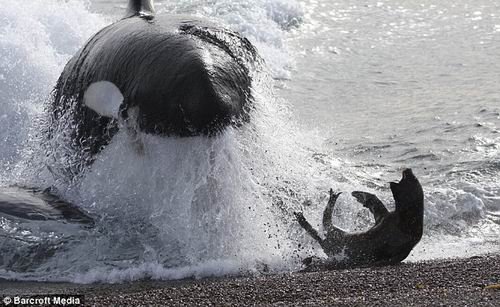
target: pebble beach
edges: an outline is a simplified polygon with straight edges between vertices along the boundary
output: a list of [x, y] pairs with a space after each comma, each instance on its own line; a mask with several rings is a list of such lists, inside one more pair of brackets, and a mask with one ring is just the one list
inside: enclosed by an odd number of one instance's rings
[[45, 294], [76, 294], [84, 296], [83, 304], [89, 306], [241, 306], [245, 305], [260, 306], [497, 306], [500, 301], [500, 255], [486, 255], [467, 258], [408, 263], [392, 266], [303, 273], [299, 272], [256, 276], [212, 278], [196, 280], [191, 279], [176, 281], [139, 281], [117, 284], [92, 284], [82, 285], [66, 283], [16, 282], [0, 281], [0, 295], [4, 297], [18, 295], [25, 296]]

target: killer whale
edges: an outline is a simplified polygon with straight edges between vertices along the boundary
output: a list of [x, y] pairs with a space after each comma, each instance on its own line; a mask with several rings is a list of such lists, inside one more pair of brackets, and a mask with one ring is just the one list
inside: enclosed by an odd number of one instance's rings
[[[48, 108], [47, 140], [54, 150], [68, 150], [81, 153], [87, 163], [106, 146], [121, 127], [156, 135], [186, 137], [203, 135], [212, 137], [228, 126], [239, 126], [249, 120], [252, 106], [252, 76], [262, 62], [255, 48], [248, 40], [237, 33], [205, 21], [182, 16], [156, 15], [153, 0], [130, 0], [125, 17], [101, 30], [88, 40], [85, 44], [67, 63], [56, 84]], [[62, 140], [66, 143], [54, 145], [50, 142]]]
[[10, 186], [6, 187], [0, 187], [0, 217], [6, 216], [10, 219], [14, 218], [26, 221], [62, 221], [66, 223], [82, 224], [89, 228], [94, 226], [94, 221], [90, 215], [81, 209], [74, 205], [57, 196], [51, 188], [43, 190], [35, 188], [31, 188], [20, 186]]
[[357, 233], [349, 233], [332, 225], [332, 215], [336, 201], [340, 193], [335, 193], [330, 189], [330, 198], [323, 214], [323, 226], [325, 230], [325, 238], [321, 237], [300, 212], [294, 213], [299, 223], [320, 245], [329, 258], [325, 260], [314, 257], [305, 258], [304, 262], [307, 271], [327, 269], [338, 269], [354, 267], [387, 265], [399, 263], [406, 258], [414, 247], [420, 240], [423, 234], [424, 200], [423, 190], [418, 180], [414, 175], [411, 169], [405, 169], [402, 173], [402, 179], [398, 182], [391, 182], [390, 186], [395, 202], [395, 211], [389, 212], [382, 202], [375, 195], [360, 191], [355, 191], [351, 193], [364, 207], [368, 208], [373, 215], [376, 223], [365, 232]]

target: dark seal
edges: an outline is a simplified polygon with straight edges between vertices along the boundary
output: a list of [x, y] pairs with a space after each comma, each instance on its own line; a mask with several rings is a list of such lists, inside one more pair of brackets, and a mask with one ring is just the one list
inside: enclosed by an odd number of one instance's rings
[[[89, 40], [66, 65], [56, 84], [49, 108], [48, 140], [61, 139], [61, 135], [67, 136], [64, 144], [59, 144], [60, 149], [70, 149], [92, 157], [108, 144], [115, 133], [123, 126], [147, 133], [159, 135], [184, 137], [201, 135], [212, 136], [230, 125], [238, 126], [248, 121], [252, 103], [252, 74], [260, 64], [261, 60], [252, 44], [237, 33], [214, 25], [208, 22], [187, 17], [155, 15], [153, 2], [149, 0], [130, 0], [126, 17], [102, 29]], [[116, 109], [116, 114], [105, 113], [102, 109]]]
[[337, 199], [340, 194], [330, 190], [330, 198], [323, 215], [323, 227], [325, 231], [325, 239], [321, 238], [317, 231], [310, 225], [301, 213], [295, 213], [297, 219], [300, 224], [320, 245], [329, 258], [322, 260], [315, 258], [308, 258], [303, 262], [307, 266], [306, 270], [335, 269], [363, 266], [372, 266], [396, 264], [405, 259], [421, 238], [423, 233], [424, 195], [421, 185], [410, 169], [405, 169], [402, 174], [402, 178], [399, 183], [391, 182], [390, 186], [395, 202], [395, 211], [389, 212], [382, 202], [373, 194], [357, 191], [351, 193], [364, 207], [368, 208], [375, 218], [375, 225], [365, 232], [359, 233], [348, 233], [332, 225], [332, 213]]

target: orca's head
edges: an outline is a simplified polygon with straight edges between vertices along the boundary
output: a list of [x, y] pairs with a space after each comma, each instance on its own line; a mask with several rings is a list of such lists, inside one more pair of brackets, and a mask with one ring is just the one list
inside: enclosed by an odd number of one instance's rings
[[411, 169], [405, 169], [402, 173], [402, 179], [398, 182], [391, 182], [390, 186], [396, 205], [396, 211], [402, 210], [406, 211], [409, 210], [414, 211], [412, 210], [422, 211], [423, 214], [423, 209], [424, 197], [422, 188], [418, 180], [413, 173]]

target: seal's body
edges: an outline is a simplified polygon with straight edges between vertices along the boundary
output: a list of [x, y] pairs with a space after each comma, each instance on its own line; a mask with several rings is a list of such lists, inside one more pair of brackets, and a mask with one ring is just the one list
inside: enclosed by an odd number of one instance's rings
[[391, 182], [390, 186], [395, 200], [396, 210], [390, 213], [383, 204], [375, 195], [364, 192], [355, 191], [351, 194], [361, 203], [371, 211], [375, 219], [375, 225], [365, 232], [359, 233], [348, 233], [331, 224], [331, 217], [335, 203], [339, 195], [330, 190], [330, 199], [323, 215], [323, 224], [326, 234], [325, 239], [321, 238], [317, 232], [306, 220], [301, 213], [295, 213], [300, 224], [321, 246], [329, 258], [325, 261], [312, 261], [308, 259], [309, 269], [322, 268], [329, 269], [359, 266], [397, 264], [405, 259], [416, 244], [420, 241], [423, 231], [423, 222], [424, 204], [422, 187], [410, 169], [405, 169], [403, 173], [403, 177], [399, 183]]

